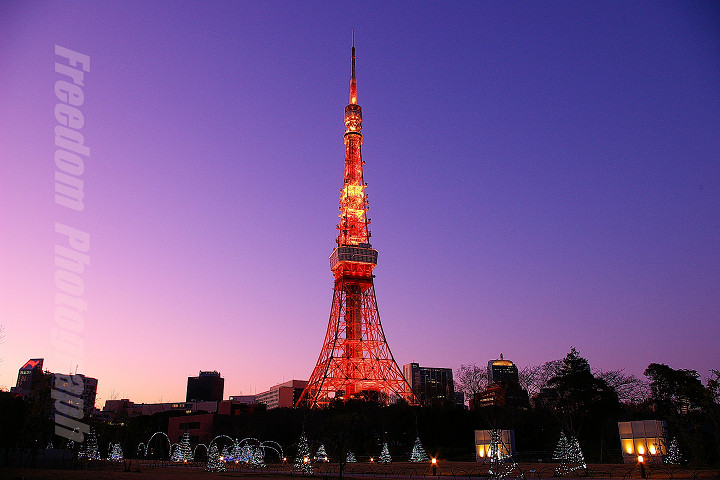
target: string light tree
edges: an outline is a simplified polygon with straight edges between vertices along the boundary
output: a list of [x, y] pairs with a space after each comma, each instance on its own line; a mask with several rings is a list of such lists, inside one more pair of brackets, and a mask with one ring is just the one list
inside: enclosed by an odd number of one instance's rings
[[122, 449], [120, 443], [115, 443], [117, 444], [110, 443], [108, 449], [109, 451], [108, 456], [108, 460], [113, 461], [123, 461], [124, 457]]
[[667, 455], [665, 459], [665, 463], [669, 465], [676, 465], [674, 466], [680, 465], [682, 459], [679, 448], [678, 444], [677, 439], [673, 437], [670, 442]]
[[264, 449], [259, 446], [251, 446], [251, 451], [248, 462], [248, 465], [255, 468], [261, 468], [266, 466], [264, 459]]
[[410, 462], [426, 462], [430, 460], [420, 440], [417, 436], [414, 445], [410, 455]]
[[372, 271], [377, 264], [378, 251], [372, 248], [370, 240], [367, 196], [365, 192], [366, 184], [363, 177], [362, 142], [362, 110], [358, 103], [355, 69], [355, 48], [353, 31], [352, 61], [349, 102], [345, 109], [344, 121], [346, 129], [344, 135], [345, 150], [344, 183], [341, 192], [337, 244], [330, 258], [330, 264], [334, 279], [334, 292], [328, 327], [318, 360], [306, 387], [297, 402], [297, 406], [307, 405], [312, 408], [326, 406], [335, 399], [346, 400], [356, 398], [377, 401], [386, 405], [396, 398], [404, 399], [408, 404], [417, 405], [417, 400], [391, 353], [380, 321], [375, 294]]
[[303, 434], [300, 438], [294, 464], [294, 469], [304, 474], [313, 474], [313, 469], [312, 465], [310, 461], [310, 450], [307, 439]]
[[318, 448], [315, 458], [317, 462], [328, 462], [329, 460], [324, 444], [321, 444]]
[[213, 472], [222, 472], [226, 471], [226, 467], [225, 462], [221, 457], [216, 442], [212, 442], [208, 453], [207, 470]]
[[563, 476], [581, 469], [587, 469], [587, 465], [585, 461], [583, 453], [577, 438], [573, 436], [567, 437], [561, 431], [561, 436], [553, 456], [553, 460], [559, 460], [560, 464], [555, 468], [554, 476]]
[[569, 455], [570, 449], [570, 445], [566, 435], [563, 431], [561, 431], [559, 440], [556, 446], [555, 450], [553, 454], [552, 459], [558, 461], [564, 461]]
[[501, 480], [509, 477], [511, 473], [515, 473], [515, 479], [525, 479], [525, 475], [519, 465], [511, 455], [511, 450], [508, 445], [504, 442], [503, 438], [502, 431], [498, 429], [493, 429], [490, 433], [490, 439], [491, 441], [488, 453], [490, 460], [490, 465], [488, 471], [488, 479]]
[[224, 446], [222, 450], [220, 452], [220, 457], [226, 460], [228, 460], [230, 457], [230, 452], [228, 446]]
[[93, 460], [102, 460], [99, 452], [97, 438], [95, 433], [94, 428], [91, 428], [80, 448], [78, 452], [78, 458], [82, 459]]
[[384, 442], [382, 450], [380, 456], [378, 460], [378, 463], [390, 463], [392, 462], [392, 458], [389, 452], [389, 450], [387, 442]]
[[192, 449], [191, 451], [189, 432], [185, 432], [181, 439], [175, 447], [175, 449], [171, 457], [171, 461], [177, 462], [181, 462], [185, 463], [192, 459]]

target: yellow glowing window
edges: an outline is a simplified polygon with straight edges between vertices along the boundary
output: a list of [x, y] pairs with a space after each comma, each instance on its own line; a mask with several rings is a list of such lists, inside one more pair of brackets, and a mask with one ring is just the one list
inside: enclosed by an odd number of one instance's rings
[[648, 438], [647, 441], [649, 446], [648, 450], [651, 455], [665, 454], [665, 450], [663, 444], [659, 438]]
[[633, 441], [630, 439], [623, 439], [622, 442], [623, 446], [623, 450], [628, 454], [633, 454], [634, 450]]

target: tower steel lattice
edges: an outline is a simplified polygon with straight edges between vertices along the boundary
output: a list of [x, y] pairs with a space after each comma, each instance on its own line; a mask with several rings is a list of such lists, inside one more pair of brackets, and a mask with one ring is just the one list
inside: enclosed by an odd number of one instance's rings
[[378, 252], [370, 244], [368, 205], [363, 175], [362, 144], [362, 110], [358, 103], [355, 69], [355, 47], [353, 34], [352, 58], [349, 103], [345, 108], [344, 122], [346, 129], [344, 135], [345, 151], [344, 182], [341, 192], [337, 244], [330, 258], [330, 264], [334, 279], [334, 292], [328, 327], [318, 361], [297, 405], [320, 407], [327, 405], [333, 400], [358, 398], [374, 400], [387, 404], [396, 398], [401, 398], [410, 404], [417, 405], [417, 400], [392, 355], [381, 324], [376, 301], [372, 272], [377, 263]]

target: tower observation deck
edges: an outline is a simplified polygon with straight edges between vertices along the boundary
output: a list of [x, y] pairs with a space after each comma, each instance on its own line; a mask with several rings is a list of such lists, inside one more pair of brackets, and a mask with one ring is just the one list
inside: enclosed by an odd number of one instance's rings
[[355, 71], [355, 48], [353, 36], [349, 104], [345, 107], [344, 124], [345, 161], [343, 185], [340, 191], [339, 218], [337, 244], [330, 257], [330, 265], [334, 280], [334, 291], [328, 327], [319, 358], [306, 387], [297, 404], [318, 407], [326, 406], [333, 401], [359, 398], [378, 401], [385, 404], [401, 399], [411, 404], [418, 403], [390, 351], [380, 322], [373, 282], [373, 269], [377, 265], [378, 253], [370, 244], [370, 238], [366, 184], [363, 177], [362, 142], [362, 109], [358, 103], [357, 86]]

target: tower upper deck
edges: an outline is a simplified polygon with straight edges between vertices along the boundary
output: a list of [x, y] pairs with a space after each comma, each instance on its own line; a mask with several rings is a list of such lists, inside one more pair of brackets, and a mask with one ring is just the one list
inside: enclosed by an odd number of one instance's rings
[[337, 227], [338, 231], [337, 243], [338, 247], [347, 246], [358, 246], [370, 248], [369, 237], [368, 200], [365, 192], [366, 186], [363, 175], [362, 145], [363, 141], [362, 130], [362, 108], [358, 105], [357, 84], [355, 73], [355, 49], [353, 37], [351, 72], [349, 102], [345, 109], [344, 123], [345, 127], [344, 141], [346, 149], [343, 187], [341, 193], [339, 211], [340, 222]]

